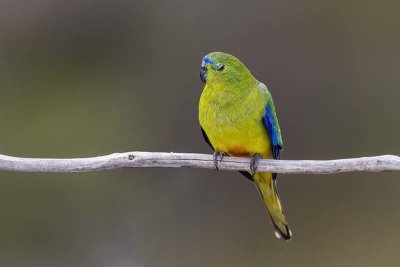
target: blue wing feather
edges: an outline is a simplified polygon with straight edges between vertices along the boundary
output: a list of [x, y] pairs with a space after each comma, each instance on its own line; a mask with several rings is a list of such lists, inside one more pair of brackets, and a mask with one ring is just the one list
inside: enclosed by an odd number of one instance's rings
[[280, 152], [282, 148], [282, 146], [279, 127], [277, 120], [275, 118], [275, 114], [273, 110], [273, 107], [271, 103], [268, 103], [265, 108], [265, 114], [262, 120], [269, 134], [271, 141], [273, 156], [274, 159], [280, 159]]

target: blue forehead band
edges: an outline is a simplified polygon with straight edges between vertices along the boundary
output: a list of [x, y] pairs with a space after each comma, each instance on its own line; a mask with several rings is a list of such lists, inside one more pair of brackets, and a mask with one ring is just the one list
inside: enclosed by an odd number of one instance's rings
[[218, 65], [217, 63], [207, 56], [206, 55], [203, 59], [203, 62], [206, 64], [210, 64], [214, 66], [215, 67], [219, 66]]

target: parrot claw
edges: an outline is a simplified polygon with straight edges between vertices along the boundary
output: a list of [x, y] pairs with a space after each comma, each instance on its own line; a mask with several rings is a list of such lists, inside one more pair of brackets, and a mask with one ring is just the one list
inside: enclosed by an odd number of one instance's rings
[[222, 152], [220, 152], [214, 151], [213, 155], [214, 159], [214, 164], [217, 171], [218, 171], [218, 165], [221, 161], [222, 163], [222, 160], [225, 154]]
[[264, 159], [263, 158], [259, 153], [257, 153], [253, 155], [251, 159], [250, 165], [250, 169], [252, 173], [252, 176], [254, 176], [257, 172], [259, 161], [260, 159]]

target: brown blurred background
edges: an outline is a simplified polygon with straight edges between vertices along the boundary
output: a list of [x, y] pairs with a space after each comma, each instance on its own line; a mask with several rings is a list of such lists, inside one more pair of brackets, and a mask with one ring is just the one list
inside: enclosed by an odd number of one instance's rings
[[[285, 144], [283, 159], [325, 159], [399, 153], [400, 115], [399, 107], [400, 89], [400, 21], [398, 1], [159, 1], [6, 1], [0, 1], [0, 154], [39, 157], [81, 157], [136, 150], [212, 153], [200, 134], [197, 116], [197, 107], [202, 88], [198, 73], [202, 56], [211, 51], [226, 51], [243, 60], [258, 79], [266, 83], [274, 97]], [[0, 173], [0, 266], [92, 266], [96, 267], [177, 266], [399, 266], [400, 173], [324, 175], [279, 175], [280, 194], [295, 237], [289, 244], [275, 239], [264, 207], [254, 186], [237, 173], [190, 169], [128, 169], [95, 173], [65, 174]]]

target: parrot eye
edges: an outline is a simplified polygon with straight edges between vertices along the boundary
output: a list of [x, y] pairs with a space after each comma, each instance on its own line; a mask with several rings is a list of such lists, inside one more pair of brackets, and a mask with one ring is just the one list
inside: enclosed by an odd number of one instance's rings
[[226, 67], [222, 64], [217, 67], [217, 71], [221, 71], [225, 69], [223, 68]]

